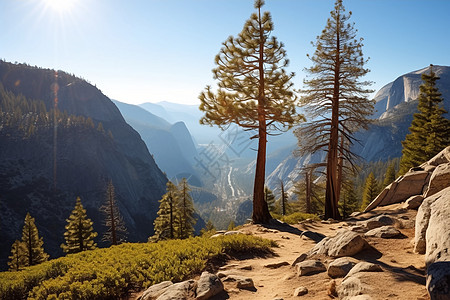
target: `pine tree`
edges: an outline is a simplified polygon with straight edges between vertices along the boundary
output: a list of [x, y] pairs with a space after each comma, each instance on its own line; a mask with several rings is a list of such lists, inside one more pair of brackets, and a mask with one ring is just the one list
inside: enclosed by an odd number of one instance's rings
[[441, 94], [436, 86], [436, 81], [440, 78], [432, 71], [432, 65], [430, 65], [430, 74], [422, 74], [423, 83], [420, 87], [420, 93], [418, 99], [418, 108], [419, 112], [413, 115], [413, 120], [409, 129], [410, 132], [402, 143], [403, 147], [399, 173], [401, 175], [405, 174], [410, 168], [418, 166], [430, 159], [450, 144], [450, 121], [442, 116], [447, 112], [441, 105], [443, 101]]
[[196, 222], [194, 215], [195, 212], [192, 198], [189, 193], [191, 190], [187, 181], [184, 177], [179, 184], [179, 193], [177, 206], [178, 224], [178, 238], [183, 239], [193, 236], [194, 232], [194, 226]]
[[97, 246], [93, 239], [97, 236], [97, 233], [93, 231], [93, 223], [87, 216], [86, 211], [82, 205], [80, 197], [77, 197], [75, 207], [68, 219], [66, 219], [67, 225], [65, 226], [66, 232], [64, 233], [65, 243], [61, 245], [62, 250], [68, 254], [81, 252], [87, 250], [94, 250]]
[[[356, 39], [357, 31], [352, 23], [348, 23], [351, 13], [346, 14], [341, 0], [337, 1], [325, 28], [314, 44], [316, 51], [310, 58], [313, 63], [312, 67], [305, 69], [310, 76], [304, 82], [306, 89], [302, 91], [301, 103], [305, 108], [312, 121], [296, 130], [301, 152], [305, 153], [313, 153], [326, 150], [327, 154], [326, 173], [325, 218], [339, 219], [338, 203], [341, 183], [339, 165], [343, 167], [348, 166], [354, 168], [355, 155], [350, 150], [355, 140], [354, 136], [355, 132], [361, 129], [367, 129], [370, 120], [368, 119], [373, 110], [373, 101], [369, 101], [366, 96], [373, 91], [364, 88], [371, 82], [358, 80], [370, 71], [363, 67], [367, 61], [363, 58], [362, 49], [362, 39]], [[347, 163], [338, 163], [340, 155]]]
[[236, 226], [234, 220], [231, 220], [227, 228], [228, 231], [230, 231], [234, 230]]
[[299, 180], [294, 186], [294, 192], [297, 196], [301, 211], [305, 213], [314, 214], [323, 214], [324, 205], [323, 201], [324, 195], [324, 189], [323, 184], [315, 182], [318, 177], [314, 172], [314, 168], [305, 168], [304, 171], [303, 179]]
[[25, 251], [24, 252], [26, 259], [26, 266], [31, 266], [39, 264], [47, 260], [49, 256], [44, 252], [43, 245], [43, 239], [39, 237], [38, 229], [35, 224], [35, 219], [31, 217], [28, 212], [25, 218], [24, 226], [22, 232], [22, 238], [21, 242], [23, 243]]
[[105, 220], [104, 224], [107, 228], [107, 230], [102, 237], [102, 241], [106, 241], [113, 245], [118, 245], [126, 240], [127, 230], [124, 222], [117, 205], [114, 186], [111, 180], [107, 186], [106, 196], [106, 200], [104, 205], [100, 207], [100, 211], [102, 211], [105, 215]]
[[27, 264], [27, 258], [25, 254], [25, 246], [23, 242], [16, 240], [13, 244], [11, 248], [11, 256], [9, 256], [9, 260], [8, 264], [10, 272], [11, 271], [19, 271], [24, 268]]
[[395, 181], [396, 177], [395, 162], [390, 162], [386, 171], [383, 183], [384, 188], [390, 184]]
[[361, 211], [363, 211], [375, 198], [378, 194], [379, 189], [378, 187], [378, 183], [372, 171], [368, 176], [365, 181], [364, 187], [363, 198], [361, 207]]
[[177, 210], [178, 194], [178, 190], [176, 186], [170, 181], [167, 182], [166, 192], [160, 201], [159, 211], [157, 212], [158, 216], [154, 222], [154, 236], [149, 239], [151, 240], [155, 240], [155, 241], [167, 239], [174, 239], [176, 236], [176, 232], [177, 222], [176, 218]]
[[211, 220], [208, 220], [204, 228], [200, 230], [200, 235], [202, 236], [206, 234], [210, 234], [215, 233], [216, 229]]
[[268, 208], [270, 212], [273, 212], [275, 209], [275, 197], [272, 190], [269, 187], [265, 186], [264, 193], [265, 202], [267, 203]]
[[282, 180], [280, 180], [280, 184], [281, 192], [280, 199], [281, 215], [284, 216], [286, 215], [289, 209], [288, 198], [288, 196], [284, 189], [284, 184]]
[[346, 218], [359, 209], [359, 203], [358, 198], [356, 194], [355, 185], [353, 181], [347, 181], [343, 182], [343, 185], [340, 204], [342, 214], [344, 218]]
[[236, 38], [231, 36], [224, 42], [223, 46], [215, 60], [217, 67], [213, 70], [214, 78], [218, 80], [218, 91], [214, 92], [208, 85], [199, 97], [201, 102], [200, 109], [206, 113], [201, 120], [201, 124], [217, 125], [222, 128], [226, 128], [229, 124], [234, 123], [246, 130], [253, 130], [258, 131], [254, 137], [258, 139], [258, 146], [253, 194], [253, 213], [252, 218], [255, 223], [267, 223], [271, 218], [264, 196], [266, 155], [267, 134], [274, 130], [287, 130], [304, 118], [297, 114], [295, 105], [296, 99], [291, 80], [294, 75], [286, 73], [285, 68], [288, 64], [283, 44], [271, 35], [273, 28], [273, 23], [269, 12], [261, 13], [261, 9], [264, 4], [264, 0], [255, 0], [256, 11], [245, 24], [243, 29]]

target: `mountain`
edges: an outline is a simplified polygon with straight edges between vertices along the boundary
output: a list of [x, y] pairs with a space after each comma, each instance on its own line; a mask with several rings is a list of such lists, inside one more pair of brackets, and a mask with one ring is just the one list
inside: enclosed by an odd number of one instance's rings
[[[360, 156], [367, 162], [380, 160], [385, 161], [391, 158], [400, 157], [402, 148], [401, 142], [409, 132], [408, 129], [412, 121], [413, 115], [417, 110], [419, 88], [422, 83], [421, 74], [430, 71], [428, 67], [399, 76], [399, 77], [392, 82], [388, 83], [377, 92], [374, 99], [376, 102], [375, 107], [375, 111], [372, 116], [373, 122], [367, 131], [363, 131], [357, 132], [355, 137], [360, 141], [353, 146], [353, 151]], [[282, 160], [273, 172], [268, 175], [267, 181], [270, 188], [276, 189], [279, 184], [279, 178], [282, 178], [288, 186], [292, 186], [288, 183], [299, 177], [299, 170], [304, 164], [306, 157], [296, 158], [290, 154]], [[433, 66], [433, 70], [440, 78], [437, 82], [437, 86], [444, 100], [444, 108], [450, 113], [450, 67], [446, 66]], [[313, 162], [318, 162], [324, 159], [323, 155], [311, 160]], [[272, 156], [268, 155], [268, 163]], [[275, 164], [274, 160], [269, 164]]]
[[[83, 80], [63, 72], [0, 61], [0, 115], [0, 238], [3, 244], [0, 248], [1, 265], [3, 269], [13, 241], [20, 238], [24, 217], [28, 211], [34, 218], [43, 239], [45, 250], [53, 257], [61, 255], [60, 245], [63, 241], [64, 226], [69, 215], [74, 206], [76, 197], [80, 196], [89, 216], [94, 221], [94, 229], [101, 236], [105, 229], [102, 225], [103, 217], [98, 208], [104, 202], [107, 181], [112, 180], [116, 190], [118, 205], [129, 232], [128, 241], [145, 241], [153, 232], [153, 223], [159, 205], [158, 201], [165, 192], [166, 177], [156, 164], [138, 133], [126, 122], [115, 105], [95, 87]], [[53, 109], [56, 105], [58, 109], [55, 122]]]
[[202, 186], [201, 181], [193, 167], [194, 158], [197, 154], [196, 148], [189, 131], [183, 122], [178, 122], [172, 125], [164, 119], [153, 114], [139, 106], [124, 103], [114, 100], [114, 102], [121, 112], [125, 119], [140, 135], [146, 144], [150, 152], [154, 157], [157, 164], [171, 179], [180, 179], [184, 177], [188, 178], [190, 184], [197, 186]]

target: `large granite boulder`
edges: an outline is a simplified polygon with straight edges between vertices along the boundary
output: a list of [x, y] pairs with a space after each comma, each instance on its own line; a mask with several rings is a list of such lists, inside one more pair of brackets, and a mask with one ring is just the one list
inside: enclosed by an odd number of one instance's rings
[[297, 264], [296, 267], [298, 276], [310, 275], [315, 274], [326, 271], [326, 267], [325, 266], [321, 261], [317, 260], [307, 260]]
[[138, 299], [141, 300], [154, 300], [156, 299], [166, 291], [169, 287], [173, 285], [174, 284], [170, 281], [164, 281], [157, 284], [151, 286], [146, 290], [144, 292], [140, 298]]
[[389, 185], [368, 205], [364, 211], [366, 212], [371, 210], [378, 206], [384, 206], [405, 201], [416, 195], [423, 195], [425, 198], [430, 196], [449, 186], [450, 186], [450, 146], [448, 146], [427, 162], [417, 167], [410, 169], [405, 175], [401, 176]]
[[388, 239], [391, 238], [397, 238], [402, 236], [402, 234], [399, 230], [392, 226], [383, 226], [371, 230], [365, 233], [365, 237], [376, 237]]
[[196, 295], [196, 299], [199, 300], [205, 300], [210, 298], [220, 293], [224, 290], [224, 287], [222, 282], [217, 275], [209, 273], [210, 272], [203, 272], [197, 282]]
[[358, 261], [355, 259], [351, 257], [342, 257], [335, 260], [328, 265], [327, 271], [328, 275], [332, 278], [337, 278], [346, 276], [351, 269], [355, 266]]
[[335, 237], [327, 237], [317, 244], [308, 252], [308, 257], [317, 254], [322, 254], [327, 255], [332, 257], [336, 257], [351, 256], [356, 254], [363, 250], [368, 244], [360, 235], [354, 232], [347, 230], [342, 230], [337, 233]]

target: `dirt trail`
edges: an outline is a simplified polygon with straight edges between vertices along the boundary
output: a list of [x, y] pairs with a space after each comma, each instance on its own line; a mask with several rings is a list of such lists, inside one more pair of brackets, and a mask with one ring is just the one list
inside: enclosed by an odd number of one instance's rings
[[[218, 300], [223, 299], [243, 299], [247, 300], [256, 299], [260, 300], [267, 299], [332, 299], [327, 294], [332, 279], [328, 276], [326, 272], [310, 276], [297, 277], [295, 268], [290, 265], [297, 257], [311, 249], [316, 244], [313, 240], [302, 238], [296, 233], [264, 228], [258, 225], [245, 225], [240, 231], [276, 241], [281, 246], [275, 249], [276, 256], [267, 258], [258, 258], [228, 261], [226, 265], [221, 268], [221, 272], [249, 277], [253, 279], [256, 289], [252, 291], [236, 288], [233, 283], [224, 282], [226, 292], [212, 299]], [[424, 256], [413, 253], [413, 245], [411, 241], [414, 237], [414, 227], [413, 227], [416, 211], [397, 211], [398, 206], [393, 206], [379, 210], [357, 217], [362, 220], [383, 213], [391, 214], [402, 220], [402, 224], [399, 229], [406, 236], [401, 239], [366, 238], [371, 246], [377, 250], [365, 251], [358, 255], [357, 259], [379, 264], [384, 272], [365, 273], [371, 288], [369, 295], [374, 299], [419, 299], [424, 300], [429, 299], [425, 286], [425, 271]], [[295, 225], [294, 227], [302, 231], [309, 230], [332, 236], [339, 230], [348, 226], [345, 222], [330, 224], [323, 224], [319, 222]], [[294, 290], [302, 285], [309, 290], [306, 295], [299, 297], [293, 297]], [[266, 265], [288, 261], [289, 265], [273, 269], [265, 267]], [[342, 279], [337, 279], [335, 284], [339, 285]]]

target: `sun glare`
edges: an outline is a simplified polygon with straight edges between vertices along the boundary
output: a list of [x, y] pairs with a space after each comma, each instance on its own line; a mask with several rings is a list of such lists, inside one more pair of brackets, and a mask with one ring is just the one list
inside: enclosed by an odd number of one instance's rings
[[47, 7], [52, 9], [60, 13], [68, 12], [72, 10], [73, 9], [75, 5], [77, 0], [44, 0], [44, 2]]

